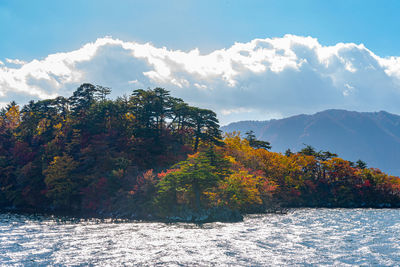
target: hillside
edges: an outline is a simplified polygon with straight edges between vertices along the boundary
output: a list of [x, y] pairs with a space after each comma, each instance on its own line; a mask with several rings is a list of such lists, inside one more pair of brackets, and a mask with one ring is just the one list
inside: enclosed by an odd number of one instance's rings
[[311, 115], [298, 115], [278, 120], [260, 121], [242, 121], [230, 124], [221, 128], [225, 132], [240, 131], [242, 134], [249, 130], [253, 130], [259, 139], [269, 141], [272, 146], [272, 151], [279, 152], [283, 152], [289, 148], [293, 151], [299, 151], [305, 144], [314, 146], [317, 150], [327, 150], [339, 154], [342, 158], [353, 161], [360, 159], [367, 162], [368, 166], [373, 166], [394, 175], [400, 175], [400, 116], [383, 111], [377, 112], [359, 112], [333, 109], [324, 111]]

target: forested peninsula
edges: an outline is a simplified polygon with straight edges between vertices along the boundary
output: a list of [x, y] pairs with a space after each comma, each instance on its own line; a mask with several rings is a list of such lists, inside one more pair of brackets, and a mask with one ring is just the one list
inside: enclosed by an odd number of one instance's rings
[[4, 211], [63, 213], [75, 216], [89, 216], [148, 220], [201, 222], [216, 221], [238, 221], [247, 213], [264, 213], [290, 207], [400, 207], [400, 178], [386, 174], [375, 168], [368, 168], [362, 160], [355, 163], [347, 161], [328, 151], [318, 151], [308, 145], [296, 153], [288, 150], [285, 154], [270, 152], [270, 143], [256, 139], [252, 131], [242, 135], [235, 133], [222, 135], [216, 114], [210, 110], [191, 106], [162, 88], [134, 90], [130, 96], [117, 97], [114, 101], [108, 98], [110, 88], [89, 84], [83, 84], [68, 98], [61, 97], [38, 101], [31, 101], [21, 108], [14, 101], [0, 111], [0, 209]]

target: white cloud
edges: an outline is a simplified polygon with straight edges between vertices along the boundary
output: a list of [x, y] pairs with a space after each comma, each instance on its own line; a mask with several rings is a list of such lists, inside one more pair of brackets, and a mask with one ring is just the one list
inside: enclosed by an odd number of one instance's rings
[[322, 46], [316, 38], [288, 35], [281, 38], [254, 39], [246, 43], [236, 43], [230, 47], [203, 54], [197, 49], [189, 51], [171, 50], [164, 47], [159, 48], [149, 43], [143, 44], [127, 42], [109, 37], [101, 38], [74, 51], [49, 55], [45, 58], [27, 62], [17, 59], [6, 59], [6, 63], [0, 62], [0, 101], [7, 102], [16, 98], [21, 102], [31, 98], [46, 98], [58, 95], [69, 95], [80, 83], [89, 82], [112, 87], [116, 94], [127, 93], [133, 89], [161, 86], [171, 90], [173, 95], [181, 97], [190, 103], [216, 110], [223, 123], [245, 116], [249, 119], [260, 119], [270, 117], [272, 113], [283, 116], [299, 113], [313, 112], [328, 108], [343, 108], [355, 110], [384, 110], [400, 113], [400, 57], [382, 58], [366, 48], [363, 44], [339, 43], [333, 46]]
[[198, 88], [201, 89], [207, 89], [207, 86], [203, 84], [194, 83], [193, 85]]
[[26, 62], [18, 59], [12, 59], [6, 58], [6, 62], [9, 63], [17, 65], [22, 65], [26, 64]]
[[247, 108], [240, 107], [233, 109], [222, 109], [221, 112], [222, 115], [227, 115], [241, 113], [249, 113], [254, 111], [255, 110], [251, 108]]
[[351, 85], [347, 83], [343, 85], [345, 86], [343, 87], [347, 88], [343, 91], [343, 95], [345, 96], [349, 96], [349, 94], [351, 94], [355, 89], [355, 87], [351, 86]]

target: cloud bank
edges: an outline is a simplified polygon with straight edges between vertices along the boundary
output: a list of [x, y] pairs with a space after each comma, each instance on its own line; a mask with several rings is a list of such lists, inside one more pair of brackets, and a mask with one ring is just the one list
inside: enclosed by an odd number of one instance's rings
[[194, 105], [214, 109], [223, 123], [244, 119], [265, 119], [281, 117], [299, 113], [309, 113], [331, 108], [343, 108], [352, 110], [367, 111], [385, 110], [400, 114], [400, 57], [381, 58], [361, 44], [347, 43], [339, 43], [333, 46], [322, 46], [316, 38], [287, 35], [281, 38], [254, 39], [246, 43], [236, 43], [229, 48], [216, 50], [208, 54], [201, 54], [197, 48], [190, 51], [171, 50], [164, 47], [156, 47], [150, 43], [142, 44], [134, 42], [127, 42], [109, 37], [101, 38], [74, 51], [49, 55], [45, 58], [26, 62], [22, 59], [3, 59], [0, 63], [0, 104], [13, 100], [23, 104], [30, 99], [40, 99], [54, 97], [58, 95], [70, 96], [79, 84], [86, 82], [112, 87], [115, 95], [128, 94], [134, 89], [158, 86], [171, 90], [173, 94]]

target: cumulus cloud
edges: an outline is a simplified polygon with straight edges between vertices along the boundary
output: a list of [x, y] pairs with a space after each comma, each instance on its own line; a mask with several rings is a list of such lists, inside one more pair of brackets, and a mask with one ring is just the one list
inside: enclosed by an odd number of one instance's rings
[[316, 38], [288, 35], [280, 38], [255, 39], [245, 43], [236, 43], [230, 47], [203, 54], [197, 48], [190, 51], [171, 50], [165, 47], [156, 47], [150, 43], [127, 42], [109, 37], [101, 38], [74, 51], [49, 55], [45, 58], [26, 62], [20, 59], [7, 59], [0, 63], [0, 101], [5, 102], [15, 99], [21, 103], [30, 98], [42, 99], [62, 95], [69, 96], [80, 83], [90, 82], [114, 88], [114, 95], [129, 94], [133, 89], [160, 86], [171, 90], [174, 95], [181, 97], [192, 104], [216, 110], [223, 123], [240, 119], [264, 119], [302, 113], [314, 112], [329, 108], [341, 108], [364, 111], [386, 110], [400, 114], [400, 57], [381, 58], [361, 44], [339, 43], [333, 46], [322, 46]]
[[9, 63], [17, 65], [23, 65], [27, 63], [27, 62], [17, 59], [12, 59], [6, 58], [6, 62]]

